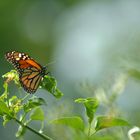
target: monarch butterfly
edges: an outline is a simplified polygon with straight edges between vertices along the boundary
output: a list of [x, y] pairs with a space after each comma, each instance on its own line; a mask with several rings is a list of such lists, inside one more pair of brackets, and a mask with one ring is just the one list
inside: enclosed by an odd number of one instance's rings
[[47, 68], [45, 67], [43, 67], [39, 64], [33, 59], [29, 56], [27, 54], [14, 51], [10, 51], [12, 52], [7, 52], [5, 55], [5, 57], [7, 60], [8, 61], [13, 65], [18, 72], [19, 76], [19, 80], [21, 85], [25, 91], [29, 93], [33, 93], [36, 92], [36, 91], [39, 86], [40, 82], [43, 78], [44, 76], [48, 74], [49, 73], [46, 73]]

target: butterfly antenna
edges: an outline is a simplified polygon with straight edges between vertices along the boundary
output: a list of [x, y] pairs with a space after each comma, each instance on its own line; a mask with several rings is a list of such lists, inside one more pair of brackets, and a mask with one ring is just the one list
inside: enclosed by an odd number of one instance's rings
[[55, 61], [51, 61], [53, 62], [49, 62], [49, 63], [45, 65], [47, 66], [51, 65], [57, 62]]

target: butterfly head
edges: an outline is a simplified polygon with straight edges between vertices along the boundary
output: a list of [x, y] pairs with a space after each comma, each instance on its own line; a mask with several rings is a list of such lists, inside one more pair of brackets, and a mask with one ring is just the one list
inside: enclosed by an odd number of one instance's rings
[[46, 66], [43, 66], [42, 69], [42, 73], [44, 76], [48, 74], [48, 71], [46, 70], [48, 70]]

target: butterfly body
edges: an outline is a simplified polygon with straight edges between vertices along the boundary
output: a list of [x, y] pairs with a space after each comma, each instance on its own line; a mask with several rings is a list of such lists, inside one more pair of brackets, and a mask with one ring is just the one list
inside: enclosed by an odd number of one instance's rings
[[19, 74], [19, 80], [21, 85], [24, 89], [25, 91], [29, 93], [33, 93], [36, 92], [37, 89], [40, 83], [40, 82], [47, 73], [46, 72], [47, 68], [45, 67], [43, 67], [39, 64], [33, 59], [29, 56], [27, 54], [14, 51], [10, 52], [9, 52], [5, 54], [6, 59], [13, 65], [18, 72]]

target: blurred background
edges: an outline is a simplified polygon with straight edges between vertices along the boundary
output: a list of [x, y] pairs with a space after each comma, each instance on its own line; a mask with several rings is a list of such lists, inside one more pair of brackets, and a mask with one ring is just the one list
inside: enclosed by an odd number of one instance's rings
[[[56, 99], [42, 89], [38, 89], [36, 96], [45, 98], [48, 105], [46, 112], [48, 122], [58, 117], [77, 115], [84, 114], [83, 109], [73, 101], [80, 97], [93, 97], [99, 92], [97, 95], [102, 105], [102, 95], [108, 98], [110, 89], [113, 90], [114, 86], [119, 86], [119, 95], [115, 102], [119, 111], [124, 118], [134, 125], [140, 126], [140, 89], [139, 82], [131, 79], [126, 83], [123, 81], [127, 80], [125, 71], [129, 69], [140, 69], [140, 38], [140, 0], [116, 0], [85, 0], [21, 0], [7, 0], [3, 1], [1, 0], [0, 3], [0, 60], [1, 69], [0, 76], [14, 68], [5, 60], [4, 55], [7, 51], [14, 51], [24, 52], [28, 54], [43, 66], [51, 63], [48, 68], [52, 75], [57, 79], [59, 88], [65, 95], [60, 99]], [[16, 124], [11, 122], [4, 127], [2, 125], [2, 119], [0, 125], [0, 139], [4, 140], [15, 139], [15, 132], [17, 128]], [[46, 130], [45, 130], [48, 135], [58, 140], [60, 135], [64, 133], [60, 129], [58, 134], [56, 128], [50, 128], [47, 122]], [[29, 132], [25, 137], [26, 140], [31, 139], [37, 140], [42, 139]], [[11, 96], [15, 94], [18, 95], [17, 88], [14, 84], [10, 85]], [[104, 115], [105, 107], [100, 106], [97, 114]], [[3, 91], [2, 85], [3, 83], [2, 77], [0, 81], [1, 87], [1, 94]], [[40, 125], [36, 122], [33, 126], [37, 129]], [[65, 136], [62, 140], [71, 139]], [[127, 139], [127, 132], [125, 138]]]

